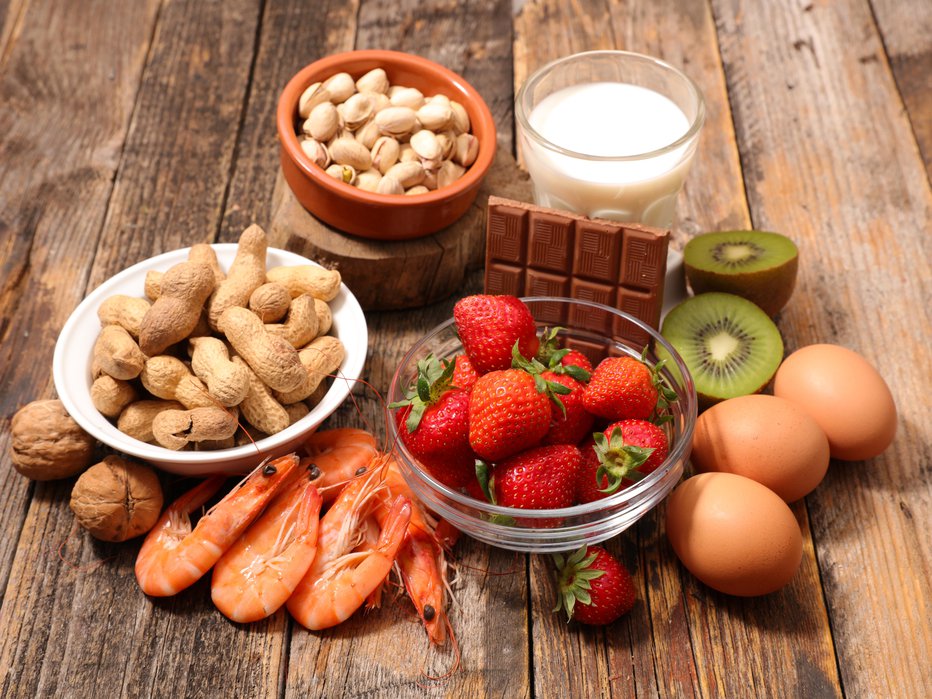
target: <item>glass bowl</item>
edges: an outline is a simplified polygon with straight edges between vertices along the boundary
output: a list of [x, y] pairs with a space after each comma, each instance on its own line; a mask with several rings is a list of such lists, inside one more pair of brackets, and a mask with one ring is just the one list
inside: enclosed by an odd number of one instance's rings
[[[477, 500], [434, 479], [407, 449], [398, 434], [393, 409], [387, 409], [390, 443], [395, 445], [403, 475], [413, 491], [429, 509], [469, 536], [496, 547], [523, 552], [544, 553], [574, 550], [582, 545], [601, 542], [626, 530], [666, 497], [680, 479], [689, 454], [697, 412], [697, 398], [693, 381], [681, 357], [654, 329], [628, 314], [595, 302], [555, 297], [524, 297], [540, 331], [548, 327], [560, 327], [559, 336], [566, 347], [578, 349], [588, 356], [595, 366], [602, 357], [628, 355], [639, 358], [644, 348], [633, 344], [624, 338], [646, 334], [650, 338], [646, 358], [651, 365], [657, 362], [656, 346], [661, 345], [671, 358], [661, 369], [661, 375], [678, 396], [669, 409], [672, 419], [665, 426], [670, 442], [668, 458], [653, 472], [635, 484], [599, 501], [551, 510], [528, 510], [505, 507]], [[463, 350], [451, 318], [433, 329], [407, 352], [395, 373], [389, 389], [388, 404], [401, 400], [415, 378], [417, 361], [431, 354], [439, 358], [452, 358]]]

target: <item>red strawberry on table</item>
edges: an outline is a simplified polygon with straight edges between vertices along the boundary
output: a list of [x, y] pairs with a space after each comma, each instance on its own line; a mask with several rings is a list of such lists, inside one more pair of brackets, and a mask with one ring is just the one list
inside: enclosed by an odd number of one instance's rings
[[[581, 457], [579, 450], [573, 445], [549, 445], [525, 450], [497, 464], [492, 471], [491, 478], [495, 500], [498, 505], [523, 509], [552, 509], [572, 506], [574, 502], [576, 474]], [[546, 522], [537, 522], [537, 526], [544, 526]]]
[[608, 493], [614, 492], [620, 487], [640, 480], [660, 466], [668, 456], [668, 438], [662, 428], [646, 420], [630, 419], [610, 424], [603, 433], [594, 435], [596, 455], [601, 463], [596, 472], [596, 482], [601, 483], [605, 477], [608, 482], [604, 489]]
[[591, 432], [595, 417], [585, 409], [582, 398], [585, 384], [566, 374], [558, 374], [551, 371], [544, 371], [541, 375], [545, 381], [562, 385], [569, 389], [568, 393], [561, 393], [559, 397], [562, 407], [555, 402], [551, 402], [551, 418], [549, 430], [542, 440], [543, 444], [578, 444], [585, 436]]
[[554, 611], [564, 608], [569, 618], [590, 625], [602, 625], [612, 623], [633, 608], [637, 595], [630, 575], [621, 563], [601, 546], [584, 546], [565, 559], [560, 553], [553, 556], [558, 569], [558, 601]]
[[408, 449], [436, 479], [451, 487], [460, 487], [475, 477], [475, 455], [469, 445], [469, 431], [468, 416], [469, 392], [450, 387], [454, 368], [454, 362], [442, 363], [432, 356], [418, 362], [419, 372], [415, 387], [404, 400], [390, 405], [394, 408], [402, 408], [394, 413], [399, 435]]
[[534, 320], [527, 306], [519, 299], [513, 296], [474, 295], [462, 298], [454, 307], [454, 317], [458, 333], [464, 349], [476, 371], [481, 375], [491, 371], [508, 369], [512, 364], [512, 353], [516, 342], [522, 357], [531, 358], [537, 353], [539, 344]]
[[471, 389], [469, 403], [469, 442], [474, 452], [482, 458], [493, 462], [498, 461], [537, 444], [548, 431], [551, 417], [550, 399], [547, 391], [540, 391], [534, 377], [522, 369], [507, 369], [488, 373], [479, 377]]
[[644, 362], [629, 356], [605, 358], [594, 370], [585, 391], [583, 398], [586, 409], [595, 415], [612, 420], [619, 420], [629, 418], [648, 418], [653, 412], [658, 403], [659, 391], [654, 382], [654, 374]]

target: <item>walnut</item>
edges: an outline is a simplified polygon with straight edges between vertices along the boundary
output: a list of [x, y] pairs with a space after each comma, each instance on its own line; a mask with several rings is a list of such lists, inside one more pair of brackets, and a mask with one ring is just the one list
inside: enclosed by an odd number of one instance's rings
[[72, 476], [86, 469], [92, 463], [95, 440], [72, 419], [59, 400], [42, 400], [29, 403], [14, 415], [11, 426], [11, 458], [15, 469], [26, 477], [36, 480], [52, 480]]
[[72, 491], [70, 505], [80, 525], [89, 531], [93, 537], [106, 541], [121, 542], [146, 533], [153, 527], [160, 515], [163, 503], [162, 490], [157, 476], [151, 468], [137, 464], [116, 456], [107, 456], [103, 461], [94, 465], [79, 477]]

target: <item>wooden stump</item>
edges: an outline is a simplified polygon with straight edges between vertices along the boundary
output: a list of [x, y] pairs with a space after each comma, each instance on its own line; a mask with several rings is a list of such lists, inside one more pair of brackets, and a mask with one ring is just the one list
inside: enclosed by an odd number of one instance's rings
[[422, 306], [447, 297], [462, 284], [466, 272], [484, 265], [487, 198], [492, 194], [530, 202], [532, 198], [531, 184], [526, 173], [518, 167], [513, 157], [500, 148], [473, 204], [464, 216], [447, 228], [424, 238], [400, 241], [381, 241], [366, 239], [338, 231], [316, 218], [301, 206], [279, 172], [273, 197], [269, 235], [271, 244], [303, 255], [327, 267], [339, 270], [346, 284], [365, 310], [401, 309]]

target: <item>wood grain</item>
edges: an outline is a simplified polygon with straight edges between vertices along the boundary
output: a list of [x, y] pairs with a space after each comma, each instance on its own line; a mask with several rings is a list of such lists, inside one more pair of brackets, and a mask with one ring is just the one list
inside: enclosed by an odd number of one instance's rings
[[932, 5], [921, 0], [872, 0], [871, 6], [883, 44], [882, 50], [865, 52], [858, 57], [859, 62], [866, 65], [876, 63], [878, 70], [883, 70], [888, 61], [892, 69], [899, 93], [906, 108], [925, 166], [927, 176], [932, 176], [932, 40]]
[[[12, 3], [6, 6], [0, 55], [0, 141], [0, 310], [0, 403], [0, 490], [4, 494], [0, 530], [0, 589], [6, 588], [19, 534], [33, 498], [34, 487], [11, 469], [8, 455], [10, 419], [17, 409], [32, 400], [51, 396], [51, 360], [57, 333], [83, 294], [89, 265], [93, 258], [143, 66], [146, 46], [156, 14], [156, 1], [112, 8], [112, 25], [100, 28], [93, 18], [105, 4], [85, 8], [53, 2]], [[57, 52], [47, 51], [49, 31], [56, 35]], [[17, 618], [7, 612], [5, 623]]]
[[[571, 9], [563, 3], [529, 3], [516, 22], [516, 86], [539, 65], [572, 52], [609, 48], [629, 50], [655, 55], [686, 71], [704, 92], [708, 115], [696, 160], [678, 203], [679, 214], [673, 237], [681, 243], [699, 231], [750, 227], [721, 62], [716, 49], [716, 32], [710, 9], [697, 3], [581, 3]], [[564, 642], [591, 646], [576, 653], [623, 655], [631, 685], [667, 696], [688, 694], [741, 695], [749, 677], [762, 684], [767, 681], [776, 693], [795, 694], [803, 685], [800, 678], [787, 671], [774, 678], [771, 669], [788, 650], [784, 636], [767, 626], [786, 612], [785, 604], [758, 610], [764, 623], [747, 625], [744, 620], [721, 614], [714, 605], [696, 604], [697, 588], [689, 575], [683, 573], [663, 534], [662, 507], [634, 532], [642, 554], [639, 567], [652, 573], [642, 584], [641, 626], [648, 625], [652, 636], [648, 644], [627, 634], [629, 649], [617, 636], [595, 644], [592, 636], [570, 634]], [[834, 657], [826, 615], [818, 596], [801, 596], [806, 618], [822, 621], [808, 626], [805, 647], [799, 651], [831, 685], [834, 679]], [[550, 671], [536, 673], [538, 693], [561, 676], [571, 673], [573, 665], [567, 656], [554, 668], [552, 658], [541, 655], [535, 664]], [[819, 589], [818, 570], [809, 542], [806, 561], [795, 583], [805, 589]], [[714, 673], [721, 667], [745, 667], [746, 674]], [[683, 657], [682, 648], [691, 646], [694, 655]], [[703, 638], [696, 629], [708, 629], [712, 635]], [[624, 695], [627, 690], [612, 685], [612, 691]], [[806, 517], [804, 508], [799, 515], [805, 531]], [[603, 687], [611, 676], [601, 676]]]
[[[885, 376], [901, 411], [898, 437], [884, 455], [865, 463], [833, 463], [825, 482], [807, 499], [843, 687], [852, 696], [921, 696], [932, 684], [928, 659], [931, 653], [929, 539], [920, 532], [931, 518], [929, 439], [932, 427], [925, 382], [918, 379], [914, 368], [930, 366], [928, 298], [932, 298], [929, 238], [916, 230], [932, 211], [930, 188], [891, 74], [873, 61], [861, 62], [858, 57], [884, 51], [867, 4], [853, 0], [778, 12], [750, 4], [737, 14], [729, 3], [714, 3], [753, 219], [756, 227], [793, 233], [802, 248], [798, 287], [780, 322], [789, 349], [816, 342], [836, 342], [861, 352]], [[781, 104], [780, 109], [760, 109], [761, 104]]]

